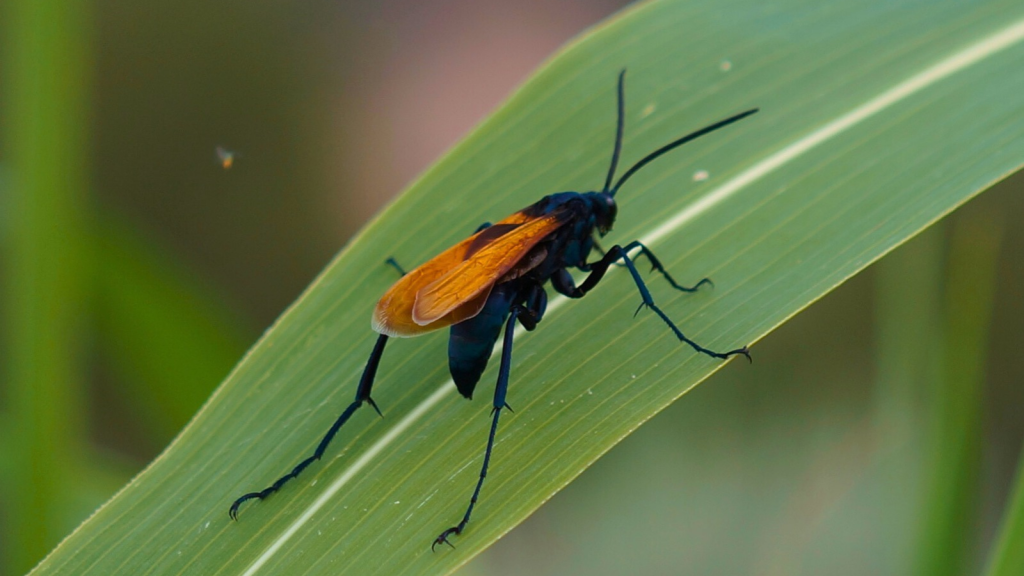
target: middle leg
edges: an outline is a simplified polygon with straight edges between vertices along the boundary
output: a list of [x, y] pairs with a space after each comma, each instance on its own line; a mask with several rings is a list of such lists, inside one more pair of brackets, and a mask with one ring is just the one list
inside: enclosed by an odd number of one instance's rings
[[517, 304], [512, 309], [506, 322], [500, 367], [493, 401], [492, 420], [483, 462], [479, 478], [467, 509], [460, 523], [443, 531], [435, 540], [431, 546], [432, 551], [439, 544], [447, 544], [455, 548], [448, 539], [451, 535], [460, 535], [468, 523], [486, 477], [500, 415], [502, 409], [509, 408], [506, 402], [506, 396], [510, 372], [514, 329], [517, 318], [520, 312], [520, 308]]

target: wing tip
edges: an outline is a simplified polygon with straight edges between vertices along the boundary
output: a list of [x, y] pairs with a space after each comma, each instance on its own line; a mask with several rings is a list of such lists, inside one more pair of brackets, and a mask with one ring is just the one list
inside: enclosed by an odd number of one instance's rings
[[374, 312], [371, 318], [371, 327], [373, 331], [386, 336], [400, 338], [405, 338], [417, 336], [431, 330], [430, 328], [424, 328], [425, 325], [420, 324], [410, 325], [404, 322], [396, 322], [389, 315], [378, 308]]
[[388, 320], [387, 315], [382, 312], [379, 306], [375, 309], [371, 319], [371, 328], [377, 333], [391, 337], [402, 336], [396, 332], [391, 324]]

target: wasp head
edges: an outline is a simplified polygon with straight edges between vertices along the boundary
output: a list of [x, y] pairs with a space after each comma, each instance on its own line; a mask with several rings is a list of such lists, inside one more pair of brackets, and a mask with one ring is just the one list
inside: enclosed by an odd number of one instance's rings
[[610, 231], [614, 223], [617, 213], [617, 205], [612, 195], [606, 192], [592, 192], [587, 195], [595, 219], [595, 223], [599, 234], [602, 237]]

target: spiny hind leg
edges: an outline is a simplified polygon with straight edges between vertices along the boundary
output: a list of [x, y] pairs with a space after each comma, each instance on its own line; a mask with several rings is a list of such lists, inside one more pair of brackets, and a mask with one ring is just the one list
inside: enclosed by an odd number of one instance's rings
[[366, 403], [371, 406], [382, 416], [380, 409], [370, 396], [373, 383], [388, 336], [380, 335], [369, 358], [359, 383], [354, 400], [337, 419], [322, 439], [312, 455], [298, 464], [288, 473], [281, 477], [268, 487], [260, 491], [245, 494], [234, 501], [229, 510], [229, 516], [236, 521], [239, 508], [244, 502], [253, 499], [262, 500], [281, 489], [287, 482], [296, 477], [311, 464], [322, 457], [326, 449], [339, 430], [349, 419], [356, 410]]
[[407, 274], [406, 270], [400, 265], [394, 257], [390, 257], [385, 260], [385, 263], [391, 266], [398, 271], [401, 276], [403, 276]]

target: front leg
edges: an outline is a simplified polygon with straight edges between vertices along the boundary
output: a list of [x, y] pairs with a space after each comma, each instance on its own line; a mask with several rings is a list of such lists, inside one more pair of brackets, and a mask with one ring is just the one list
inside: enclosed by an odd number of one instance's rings
[[[652, 271], [657, 271], [676, 289], [685, 292], [695, 292], [703, 285], [707, 284], [713, 288], [714, 284], [710, 279], [705, 277], [691, 287], [684, 286], [677, 283], [651, 251], [639, 241], [634, 241], [622, 248], [627, 253], [636, 248], [640, 248], [640, 255], [646, 256], [651, 263], [652, 267]], [[588, 263], [584, 263], [576, 267], [582, 271], [590, 272], [595, 264]], [[595, 241], [594, 248], [601, 256], [605, 256], [606, 252], [601, 249]], [[617, 266], [624, 266], [618, 262], [613, 262]]]
[[[642, 246], [639, 242], [633, 242], [625, 248], [617, 245], [608, 250], [604, 257], [591, 265], [591, 271], [582, 284], [576, 286], [570, 274], [564, 269], [557, 270], [551, 277], [552, 285], [556, 291], [570, 298], [582, 298], [600, 282], [610, 265], [621, 259], [631, 275], [642, 297], [641, 308], [646, 306], [655, 312], [673, 331], [679, 340], [689, 345], [698, 352], [717, 358], [724, 359], [734, 355], [744, 355], [750, 360], [749, 350], [745, 347], [724, 352], [717, 352], [701, 346], [687, 337], [654, 302], [652, 297], [642, 278], [627, 253], [627, 248]], [[700, 283], [693, 288], [699, 287]]]
[[713, 288], [714, 284], [707, 276], [691, 287], [679, 285], [665, 269], [660, 262], [650, 250], [639, 241], [633, 241], [622, 249], [627, 253], [636, 248], [640, 248], [640, 255], [646, 256], [651, 263], [652, 267], [652, 271], [658, 271], [675, 289], [686, 292], [694, 292], [703, 285], [708, 284]]

